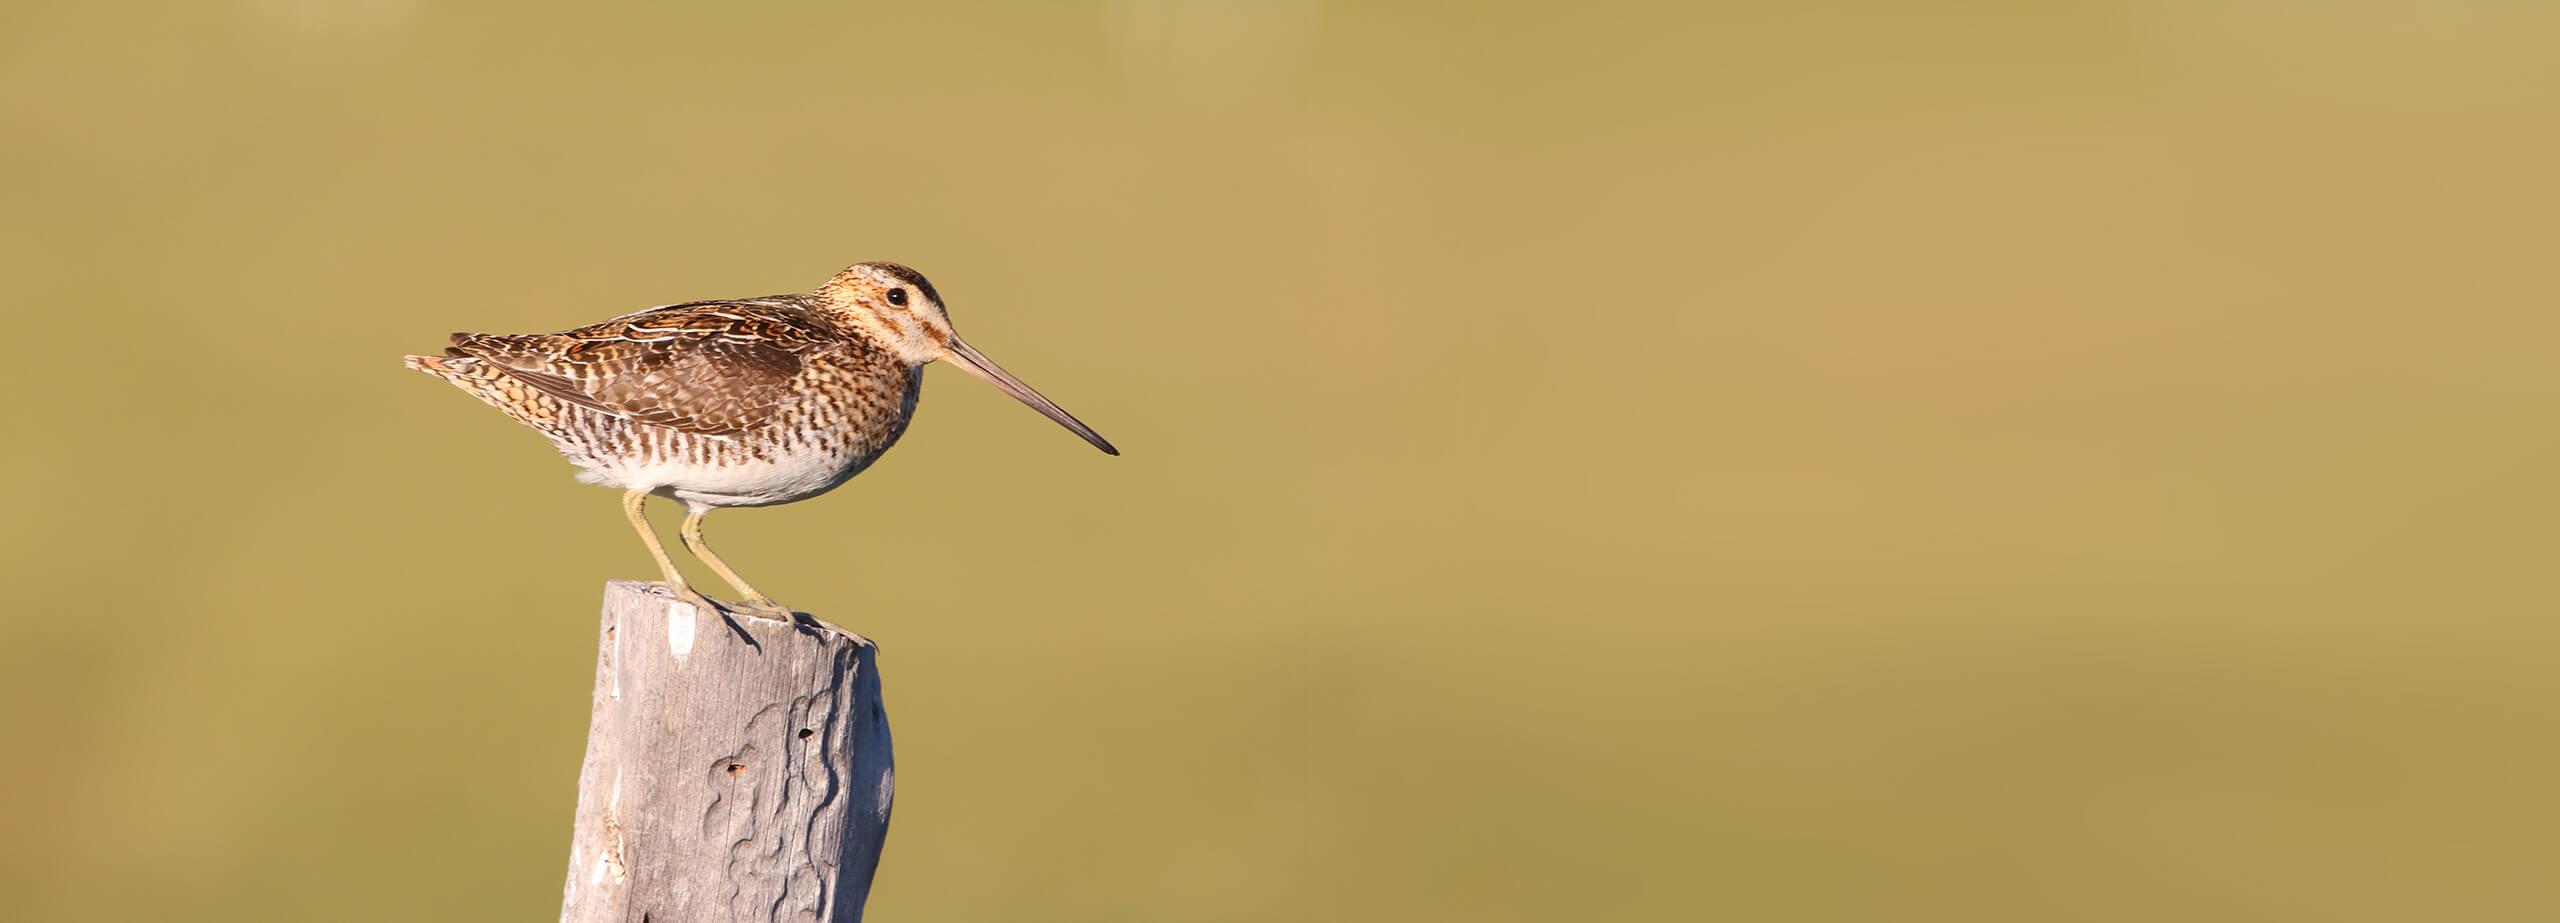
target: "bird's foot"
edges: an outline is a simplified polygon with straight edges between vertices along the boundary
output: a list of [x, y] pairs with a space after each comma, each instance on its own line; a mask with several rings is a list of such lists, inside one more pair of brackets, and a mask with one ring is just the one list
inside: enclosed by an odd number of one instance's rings
[[768, 599], [760, 598], [739, 602], [732, 611], [745, 615], [772, 620], [786, 622], [797, 622], [796, 613], [788, 607]]
[[765, 597], [741, 603], [740, 607], [758, 616], [793, 623], [805, 627], [835, 633], [854, 640], [857, 644], [876, 647], [869, 639], [809, 614], [798, 612]]
[[784, 622], [842, 635], [864, 646], [877, 647], [876, 643], [863, 636], [808, 614], [797, 612], [769, 598], [759, 598], [726, 605], [689, 588], [672, 588], [664, 583], [653, 583], [656, 587], [664, 588], [669, 596], [707, 612]]
[[779, 610], [779, 617], [806, 628], [833, 633], [846, 637], [863, 646], [878, 646], [865, 637], [809, 614], [793, 611], [777, 605], [772, 607]]
[[877, 649], [878, 645], [866, 637], [829, 622], [805, 615], [805, 624], [817, 629], [834, 633], [849, 639], [858, 645]]
[[703, 614], [719, 615], [727, 610], [720, 603], [695, 590], [681, 585], [671, 585], [664, 582], [652, 582], [651, 586], [661, 589], [666, 596], [678, 602], [684, 603], [698, 610]]

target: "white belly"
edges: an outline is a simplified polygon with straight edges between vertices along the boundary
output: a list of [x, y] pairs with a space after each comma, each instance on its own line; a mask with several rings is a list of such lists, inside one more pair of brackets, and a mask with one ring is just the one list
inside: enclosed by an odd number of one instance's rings
[[747, 459], [716, 465], [675, 462], [617, 462], [602, 460], [589, 463], [577, 477], [582, 481], [631, 490], [644, 490], [698, 507], [759, 506], [790, 502], [818, 495], [850, 479], [869, 460], [821, 453], [780, 456], [772, 460]]

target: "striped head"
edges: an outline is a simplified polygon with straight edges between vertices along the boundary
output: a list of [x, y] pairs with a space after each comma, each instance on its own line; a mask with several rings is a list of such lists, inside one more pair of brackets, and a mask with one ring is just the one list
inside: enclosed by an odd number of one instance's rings
[[811, 294], [825, 310], [914, 367], [943, 359], [1007, 392], [1082, 437], [1107, 454], [1120, 454], [1100, 435], [964, 342], [953, 328], [937, 291], [919, 272], [891, 262], [864, 262], [848, 267]]
[[922, 365], [942, 357], [957, 336], [935, 289], [921, 274], [900, 264], [885, 262], [864, 262], [846, 268], [812, 294], [834, 314], [913, 366]]

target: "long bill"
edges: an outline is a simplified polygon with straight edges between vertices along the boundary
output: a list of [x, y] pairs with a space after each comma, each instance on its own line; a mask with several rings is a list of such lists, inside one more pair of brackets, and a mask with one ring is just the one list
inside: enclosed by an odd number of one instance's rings
[[992, 384], [1073, 432], [1107, 454], [1115, 456], [1121, 454], [1107, 440], [1053, 402], [1003, 369], [974, 348], [955, 336], [948, 343], [948, 356], [960, 368]]

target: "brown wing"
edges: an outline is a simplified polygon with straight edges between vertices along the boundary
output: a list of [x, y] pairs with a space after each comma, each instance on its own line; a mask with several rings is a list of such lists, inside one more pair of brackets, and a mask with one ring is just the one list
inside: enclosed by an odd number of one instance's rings
[[487, 360], [532, 387], [567, 402], [634, 421], [709, 435], [732, 435], [764, 423], [796, 396], [791, 383], [802, 367], [801, 355], [810, 345], [809, 332], [791, 315], [743, 306], [685, 305], [646, 312], [559, 334], [522, 336], [454, 334], [452, 353]]

